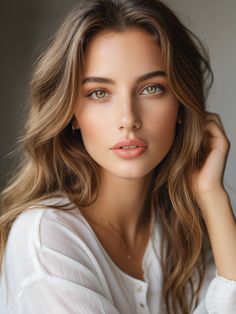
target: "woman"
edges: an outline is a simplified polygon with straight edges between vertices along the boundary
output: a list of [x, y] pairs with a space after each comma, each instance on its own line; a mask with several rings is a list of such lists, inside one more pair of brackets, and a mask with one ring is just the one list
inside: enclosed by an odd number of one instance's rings
[[0, 219], [2, 271], [1, 283], [7, 313], [120, 313], [124, 314], [143, 313], [223, 313], [232, 313], [236, 308], [235, 294], [236, 290], [236, 226], [229, 199], [222, 182], [229, 143], [219, 116], [205, 110], [206, 93], [212, 82], [212, 74], [207, 56], [197, 38], [187, 30], [170, 10], [159, 1], [129, 1], [93, 0], [83, 3], [67, 17], [48, 49], [39, 60], [32, 81], [32, 106], [22, 142], [26, 155], [15, 178], [3, 192], [2, 207], [4, 211]]

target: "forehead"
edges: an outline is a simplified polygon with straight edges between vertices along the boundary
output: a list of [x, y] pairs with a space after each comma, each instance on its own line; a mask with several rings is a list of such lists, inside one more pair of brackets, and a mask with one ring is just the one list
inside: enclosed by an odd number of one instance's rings
[[138, 67], [142, 71], [146, 71], [146, 68], [156, 67], [164, 69], [161, 54], [161, 49], [151, 34], [141, 29], [135, 28], [131, 28], [120, 32], [116, 32], [111, 30], [106, 30], [99, 33], [92, 38], [88, 45], [86, 50], [84, 68], [85, 66], [85, 72], [89, 72], [95, 69], [99, 70], [105, 67], [109, 67], [115, 69], [119, 69], [123, 68], [123, 70], [128, 67], [132, 71]]

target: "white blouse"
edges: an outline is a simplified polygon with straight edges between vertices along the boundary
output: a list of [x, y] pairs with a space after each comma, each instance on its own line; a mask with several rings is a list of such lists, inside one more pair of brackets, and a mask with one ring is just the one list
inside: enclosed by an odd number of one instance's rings
[[[159, 258], [160, 246], [160, 237], [157, 218], [152, 215], [152, 232], [142, 262], [144, 273], [144, 281], [132, 277], [124, 272], [114, 263], [105, 250], [88, 222], [78, 208], [65, 211], [40, 207], [38, 208], [30, 208], [18, 216], [13, 224], [7, 241], [2, 270], [0, 296], [0, 314], [47, 314], [51, 313], [66, 314], [136, 314], [164, 314], [161, 299], [162, 275]], [[199, 314], [209, 313], [230, 314], [236, 313], [236, 282], [217, 275], [214, 261], [207, 271], [200, 293], [200, 299], [198, 307], [190, 313]], [[68, 198], [55, 198], [48, 200], [48, 204], [59, 204], [68, 202]]]

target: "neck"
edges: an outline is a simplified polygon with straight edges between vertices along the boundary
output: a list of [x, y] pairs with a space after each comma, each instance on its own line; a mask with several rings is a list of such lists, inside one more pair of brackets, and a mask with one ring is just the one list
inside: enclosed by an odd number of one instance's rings
[[[152, 181], [152, 173], [149, 174], [142, 178], [128, 179], [118, 177], [109, 172], [101, 174], [101, 183], [98, 197], [94, 204], [90, 207], [85, 209], [83, 212], [88, 219], [100, 225], [106, 221], [108, 221], [117, 231], [126, 243], [130, 243], [134, 244], [136, 241], [140, 232], [145, 229], [150, 220], [150, 208], [147, 207], [149, 204], [147, 197]], [[104, 221], [101, 221], [101, 218], [96, 215], [95, 211], [97, 211], [104, 217]]]

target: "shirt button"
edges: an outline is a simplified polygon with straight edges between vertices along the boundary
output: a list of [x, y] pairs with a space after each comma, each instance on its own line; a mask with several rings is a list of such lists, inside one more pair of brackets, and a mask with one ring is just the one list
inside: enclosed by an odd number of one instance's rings
[[136, 291], [138, 292], [142, 292], [143, 290], [144, 289], [140, 286], [137, 286]]
[[143, 291], [143, 287], [139, 284], [133, 283], [134, 290], [137, 292], [142, 292]]
[[144, 308], [145, 307], [143, 303], [140, 303], [140, 306]]

